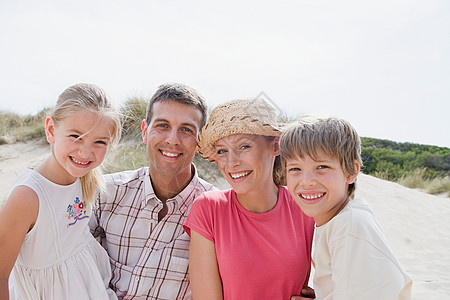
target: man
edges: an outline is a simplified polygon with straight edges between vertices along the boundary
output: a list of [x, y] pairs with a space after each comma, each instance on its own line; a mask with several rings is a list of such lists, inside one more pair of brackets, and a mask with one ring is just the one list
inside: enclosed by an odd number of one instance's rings
[[147, 147], [149, 166], [132, 171], [127, 171], [106, 175], [106, 192], [99, 196], [90, 223], [91, 232], [98, 239], [109, 254], [112, 268], [112, 277], [110, 285], [120, 299], [191, 299], [188, 277], [188, 260], [189, 238], [182, 227], [194, 199], [205, 191], [215, 189], [212, 185], [199, 178], [195, 167], [192, 162], [196, 150], [199, 131], [206, 123], [207, 109], [204, 99], [194, 90], [182, 84], [165, 84], [160, 86], [148, 103], [146, 118], [142, 123], [142, 138]]

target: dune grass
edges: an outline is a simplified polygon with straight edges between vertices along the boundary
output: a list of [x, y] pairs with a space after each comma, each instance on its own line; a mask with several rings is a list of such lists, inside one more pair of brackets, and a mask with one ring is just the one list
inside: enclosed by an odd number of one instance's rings
[[401, 177], [398, 181], [398, 183], [407, 187], [412, 188], [418, 189], [434, 195], [445, 194], [450, 197], [450, 176], [427, 178], [426, 175], [426, 168], [421, 168], [407, 173]]

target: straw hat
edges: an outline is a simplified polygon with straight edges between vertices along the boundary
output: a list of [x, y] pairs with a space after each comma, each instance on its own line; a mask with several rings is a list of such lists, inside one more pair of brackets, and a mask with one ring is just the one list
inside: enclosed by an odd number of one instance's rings
[[263, 100], [259, 99], [251, 99], [249, 100], [235, 100], [227, 102], [214, 108], [209, 118], [208, 124], [200, 132], [198, 144], [199, 148], [199, 152], [203, 158], [213, 161], [214, 147], [216, 141], [227, 136], [237, 134], [251, 134], [267, 136], [280, 136], [281, 132], [277, 125], [277, 117], [273, 108]]

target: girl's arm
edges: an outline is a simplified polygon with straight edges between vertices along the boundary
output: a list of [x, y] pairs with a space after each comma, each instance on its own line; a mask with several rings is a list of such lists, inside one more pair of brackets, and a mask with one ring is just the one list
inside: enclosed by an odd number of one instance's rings
[[214, 243], [201, 235], [194, 230], [191, 229], [191, 238], [189, 252], [189, 274], [193, 299], [197, 300], [206, 299], [210, 300], [219, 299], [223, 299], [222, 283], [220, 277]]
[[8, 286], [8, 280], [26, 234], [35, 223], [38, 215], [39, 207], [38, 197], [34, 191], [28, 187], [24, 186], [16, 186], [13, 190], [4, 205], [0, 212], [0, 287], [0, 299], [8, 299], [9, 295]]

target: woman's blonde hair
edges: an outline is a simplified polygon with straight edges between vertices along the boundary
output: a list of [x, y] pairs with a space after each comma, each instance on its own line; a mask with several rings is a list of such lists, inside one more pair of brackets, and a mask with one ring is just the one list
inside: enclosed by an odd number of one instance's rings
[[[121, 126], [120, 115], [110, 100], [101, 88], [93, 84], [83, 83], [79, 83], [69, 87], [59, 95], [56, 105], [50, 114], [54, 121], [55, 126], [67, 117], [83, 110], [88, 110], [94, 112], [100, 117], [105, 117], [111, 119], [114, 125], [114, 129], [110, 132], [111, 136], [111, 140], [108, 145], [108, 149], [119, 142], [121, 133]], [[81, 178], [82, 190], [86, 205], [92, 203], [97, 189], [102, 192], [105, 187], [101, 170], [100, 168], [94, 168]]]
[[[345, 175], [356, 175], [359, 171], [355, 165], [356, 161], [362, 168], [361, 149], [361, 143], [359, 135], [349, 122], [339, 118], [330, 116], [317, 116], [312, 115], [302, 117], [297, 121], [287, 126], [280, 138], [280, 153], [284, 167], [287, 159], [296, 159], [296, 157], [303, 158], [307, 156], [317, 160], [319, 151], [339, 161]], [[348, 194], [349, 198], [353, 198], [356, 187], [356, 179], [355, 182], [349, 185], [348, 190]]]

